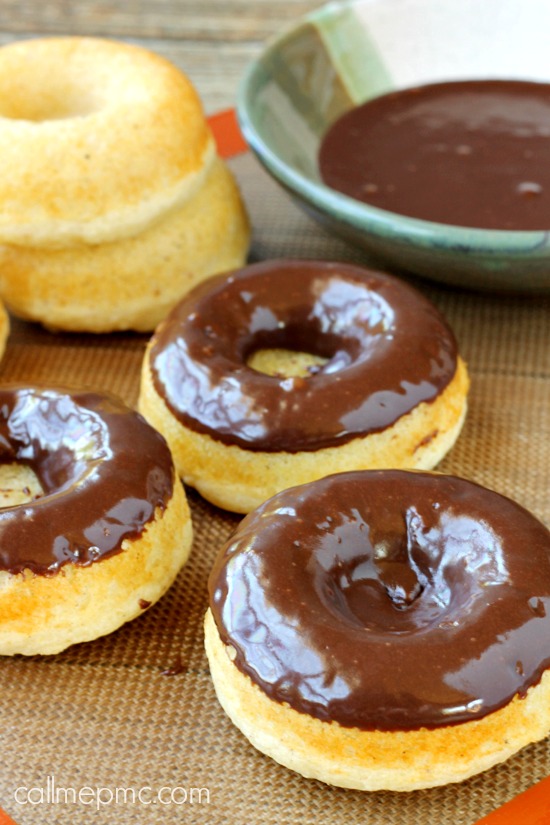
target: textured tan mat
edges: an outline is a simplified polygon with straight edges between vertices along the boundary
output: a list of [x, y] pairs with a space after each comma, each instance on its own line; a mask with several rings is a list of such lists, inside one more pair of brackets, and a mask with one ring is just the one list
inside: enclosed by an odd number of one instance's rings
[[[239, 521], [236, 516], [218, 511], [190, 492], [196, 535], [192, 558], [165, 599], [143, 616], [106, 639], [75, 647], [54, 658], [0, 659], [0, 803], [20, 825], [39, 823], [234, 823], [241, 825], [288, 823], [368, 823], [372, 825], [420, 825], [424, 823], [468, 825], [550, 772], [550, 750], [548, 741], [531, 747], [506, 764], [461, 785], [410, 794], [367, 794], [331, 789], [316, 782], [303, 780], [254, 751], [226, 719], [215, 699], [202, 646], [202, 619], [206, 604], [205, 582], [214, 553]], [[475, 295], [416, 282], [444, 312], [457, 335], [472, 376], [469, 417], [458, 444], [439, 468], [474, 479], [516, 499], [548, 523], [550, 519], [550, 299]], [[102, 337], [58, 335], [15, 321], [7, 353], [0, 367], [0, 380], [89, 386], [111, 390], [133, 405], [137, 397], [139, 368], [146, 337], [131, 334]], [[255, 227], [252, 257], [306, 256], [362, 261], [361, 255], [323, 232], [305, 216], [267, 179], [249, 155], [233, 160]]]

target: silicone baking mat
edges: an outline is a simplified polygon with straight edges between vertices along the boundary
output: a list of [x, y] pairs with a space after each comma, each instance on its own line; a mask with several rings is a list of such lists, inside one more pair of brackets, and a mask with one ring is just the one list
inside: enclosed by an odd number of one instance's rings
[[[375, 825], [422, 825], [426, 823], [469, 825], [550, 773], [550, 753], [548, 740], [530, 747], [505, 764], [460, 785], [410, 794], [362, 793], [329, 788], [318, 782], [305, 780], [256, 752], [227, 720], [216, 701], [203, 651], [202, 620], [206, 605], [206, 580], [214, 555], [240, 518], [213, 508], [190, 491], [196, 536], [191, 559], [168, 594], [145, 615], [108, 637], [49, 658], [6, 658], [0, 661], [0, 745], [3, 767], [0, 778], [0, 803], [19, 825], [50, 822], [69, 825], [76, 823], [235, 823], [239, 825], [342, 822]], [[519, 501], [547, 523], [550, 519], [550, 298], [474, 294], [417, 281], [416, 285], [438, 305], [454, 328], [472, 376], [469, 414], [461, 438], [439, 469], [474, 479]], [[52, 334], [39, 327], [14, 321], [7, 353], [0, 366], [1, 380], [87, 386], [111, 390], [133, 405], [137, 400], [139, 369], [147, 336], [128, 334], [97, 336]], [[254, 226], [251, 259], [290, 256], [366, 261], [365, 256], [319, 229], [272, 183], [249, 154], [230, 161], [241, 185]]]

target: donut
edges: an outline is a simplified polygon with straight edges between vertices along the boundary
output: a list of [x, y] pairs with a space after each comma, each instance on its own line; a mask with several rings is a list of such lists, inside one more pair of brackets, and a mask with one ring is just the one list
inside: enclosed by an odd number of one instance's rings
[[243, 265], [248, 248], [250, 232], [247, 215], [234, 179], [216, 153], [215, 143], [197, 94], [189, 79], [168, 61], [138, 46], [90, 37], [57, 37], [12, 43], [0, 49], [0, 145], [8, 174], [0, 184], [0, 294], [14, 313], [52, 328], [93, 332], [131, 329], [151, 331], [190, 285], [223, 268]]
[[151, 332], [180, 299], [196, 284], [211, 274], [242, 265], [248, 242], [248, 224], [234, 179], [221, 160], [215, 159], [202, 186], [189, 200], [137, 235], [108, 243], [56, 249], [43, 249], [13, 245], [0, 245], [0, 293], [13, 312], [21, 318], [40, 322], [48, 328], [99, 333], [124, 329]]
[[141, 417], [113, 397], [103, 394], [31, 387], [0, 388], [0, 432], [2, 448], [0, 471], [0, 654], [54, 654], [75, 643], [91, 640], [114, 630], [145, 611], [164, 594], [189, 555], [192, 536], [190, 516], [183, 488], [176, 476], [167, 443]]
[[343, 263], [299, 260], [266, 261], [208, 280], [191, 291], [157, 328], [143, 360], [139, 410], [168, 439], [180, 476], [213, 504], [245, 514], [282, 489], [344, 470], [392, 467], [432, 468], [456, 440], [465, 417], [468, 380], [466, 367], [459, 355], [454, 336], [434, 306], [413, 288], [387, 274]]
[[500, 762], [550, 732], [550, 531], [514, 501], [464, 479], [420, 471], [374, 470], [343, 473], [283, 491], [246, 517], [220, 553], [210, 576], [210, 606], [205, 620], [206, 648], [217, 697], [231, 719], [257, 749], [304, 776], [349, 789], [409, 791], [460, 781]]
[[216, 152], [197, 94], [188, 79], [170, 62], [139, 46], [92, 37], [55, 37], [14, 42], [0, 48], [0, 145], [4, 166], [11, 171], [0, 180], [0, 242], [45, 247], [59, 247], [78, 242], [103, 243], [136, 234], [170, 209], [184, 202], [201, 183]]

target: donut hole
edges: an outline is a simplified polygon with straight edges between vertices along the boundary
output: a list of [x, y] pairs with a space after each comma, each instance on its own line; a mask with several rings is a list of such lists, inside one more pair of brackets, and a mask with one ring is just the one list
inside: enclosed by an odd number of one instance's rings
[[31, 79], [24, 76], [14, 77], [4, 77], [0, 83], [0, 116], [11, 120], [28, 121], [38, 123], [68, 119], [85, 116], [97, 111], [101, 108], [102, 102], [92, 90], [94, 84], [85, 82], [77, 84], [71, 83], [66, 75], [59, 76], [47, 74], [41, 78], [39, 74], [33, 74]]
[[24, 464], [14, 463], [0, 464], [0, 508], [10, 507], [28, 503], [41, 497], [45, 492], [39, 478], [30, 466]]
[[0, 468], [0, 503], [3, 508], [27, 503], [62, 492], [73, 485], [85, 482], [86, 478], [94, 474], [97, 463], [109, 454], [108, 438], [104, 424], [96, 413], [82, 407], [70, 396], [47, 391], [40, 392], [30, 389], [19, 391], [18, 395], [8, 396], [8, 401], [0, 411], [0, 445], [2, 449]]
[[339, 619], [360, 629], [398, 633], [407, 632], [439, 620], [441, 612], [441, 604], [434, 604], [430, 598], [423, 599], [428, 581], [425, 575], [400, 554], [395, 558], [376, 560], [376, 552], [356, 555], [353, 562], [343, 564], [338, 555], [333, 567], [324, 573], [319, 591], [325, 606]]
[[270, 376], [282, 378], [307, 378], [319, 371], [321, 367], [328, 363], [329, 359], [314, 353], [301, 352], [280, 348], [263, 348], [252, 352], [247, 359], [247, 366], [256, 371]]
[[244, 360], [248, 367], [259, 373], [277, 378], [310, 378], [321, 372], [335, 372], [348, 365], [356, 356], [357, 345], [353, 336], [347, 338], [341, 335], [336, 335], [330, 331], [321, 332], [315, 323], [305, 319], [298, 323], [289, 319], [278, 321], [277, 328], [273, 329], [266, 324], [265, 328], [255, 330], [244, 343]]
[[71, 448], [53, 444], [52, 449], [44, 448], [44, 445], [30, 444], [23, 445], [11, 442], [8, 458], [0, 466], [0, 508], [16, 506], [33, 502], [45, 496], [55, 494], [84, 479], [87, 467], [87, 463], [77, 456]]
[[316, 588], [322, 602], [331, 613], [349, 624], [371, 631], [406, 633], [432, 627], [448, 628], [457, 627], [465, 615], [484, 603], [486, 588], [506, 585], [508, 573], [502, 554], [502, 544], [489, 525], [472, 517], [455, 515], [450, 511], [441, 512], [438, 503], [423, 508], [422, 514], [416, 506], [411, 506], [403, 513], [377, 513], [378, 527], [369, 526], [357, 513], [348, 515], [325, 536], [322, 552], [317, 555]]
[[326, 374], [340, 371], [360, 360], [368, 360], [387, 345], [387, 338], [392, 336], [394, 313], [387, 301], [381, 296], [374, 293], [364, 284], [350, 283], [335, 277], [321, 288], [314, 285], [315, 300], [312, 305], [299, 303], [281, 308], [277, 312], [256, 306], [247, 321], [248, 330], [241, 340], [247, 366], [258, 372], [278, 378], [307, 378], [320, 373]]

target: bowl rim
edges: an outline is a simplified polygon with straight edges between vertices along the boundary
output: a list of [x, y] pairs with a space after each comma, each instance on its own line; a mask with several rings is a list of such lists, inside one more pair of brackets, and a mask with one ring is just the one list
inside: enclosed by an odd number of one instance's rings
[[266, 60], [279, 49], [289, 37], [295, 35], [299, 30], [326, 18], [336, 18], [351, 7], [362, 4], [371, 5], [389, 0], [332, 0], [324, 5], [302, 16], [267, 41], [259, 55], [249, 63], [240, 81], [237, 92], [237, 116], [244, 138], [258, 159], [284, 187], [297, 195], [321, 213], [327, 214], [356, 229], [387, 239], [401, 240], [407, 243], [493, 256], [531, 254], [546, 246], [550, 230], [520, 230], [490, 229], [453, 225], [416, 218], [382, 209], [354, 199], [329, 187], [320, 181], [314, 181], [285, 162], [264, 139], [257, 128], [252, 111], [254, 92]]

